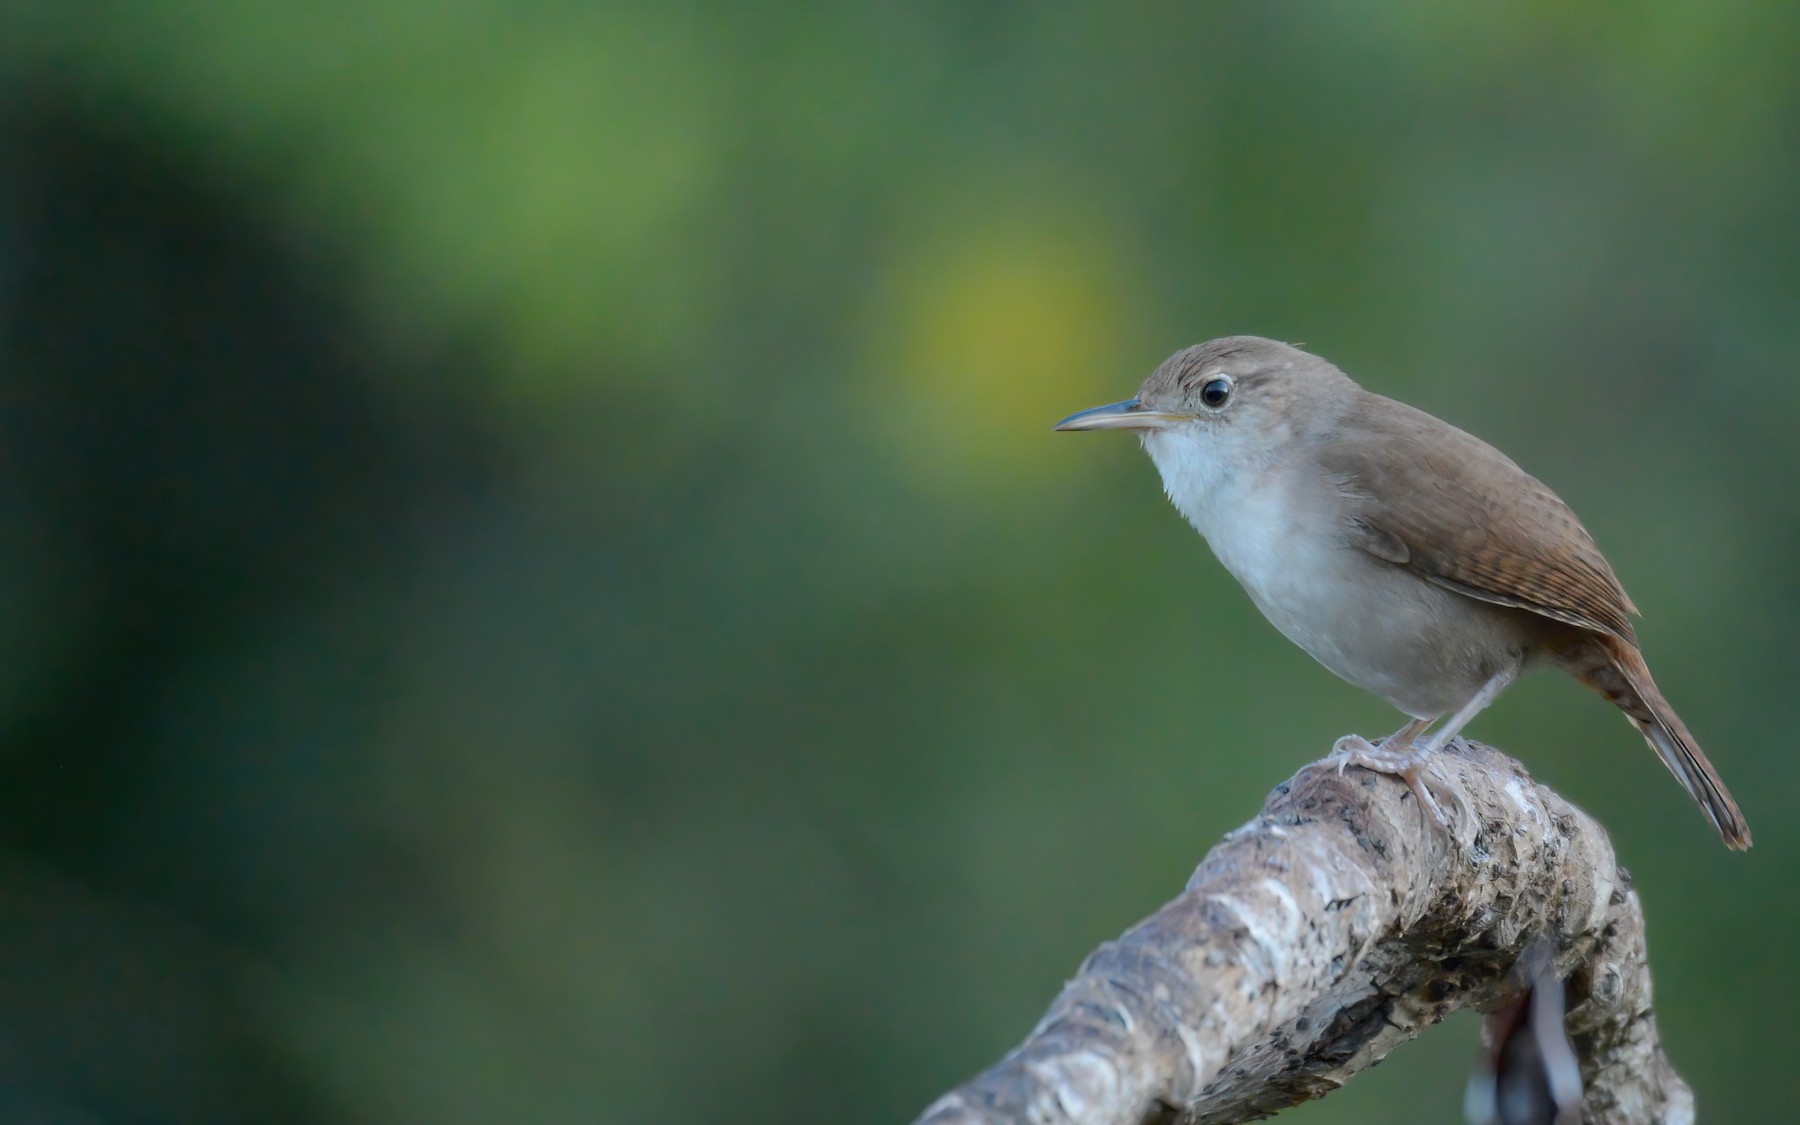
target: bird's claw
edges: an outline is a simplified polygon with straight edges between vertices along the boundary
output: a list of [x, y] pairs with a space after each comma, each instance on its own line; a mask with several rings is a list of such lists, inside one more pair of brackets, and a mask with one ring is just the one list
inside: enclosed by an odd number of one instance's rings
[[[1401, 750], [1387, 750], [1353, 734], [1342, 737], [1334, 744], [1332, 756], [1337, 758], [1337, 771], [1340, 776], [1349, 765], [1357, 765], [1375, 772], [1398, 777], [1406, 784], [1417, 800], [1441, 828], [1449, 830], [1452, 823], [1427, 787], [1425, 777], [1432, 772], [1432, 755], [1430, 750], [1418, 747]], [[1461, 812], [1467, 812], [1459, 795], [1453, 792]]]
[[1352, 764], [1352, 757], [1378, 753], [1377, 747], [1362, 736], [1355, 734], [1349, 734], [1339, 738], [1334, 744], [1330, 756], [1337, 759], [1336, 773], [1341, 777], [1348, 765]]

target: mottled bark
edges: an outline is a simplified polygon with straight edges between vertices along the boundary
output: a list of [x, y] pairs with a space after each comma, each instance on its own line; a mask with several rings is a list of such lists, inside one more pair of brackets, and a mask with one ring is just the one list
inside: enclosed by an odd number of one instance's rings
[[1353, 767], [1340, 775], [1331, 760], [1307, 767], [1273, 792], [1259, 817], [1228, 836], [1204, 858], [1181, 896], [1090, 955], [1027, 1040], [1001, 1061], [930, 1106], [921, 1123], [1221, 1123], [1253, 1120], [1327, 1093], [1458, 1007], [1492, 1008], [1503, 999], [1509, 968], [1535, 936], [1550, 934], [1568, 990], [1567, 1029], [1580, 1056], [1590, 1123], [1684, 1123], [1693, 1120], [1692, 1096], [1662, 1052], [1653, 1016], [1642, 912], [1629, 880], [1599, 825], [1490, 747], [1460, 744], [1439, 753], [1429, 785], [1452, 822], [1448, 831], [1430, 821], [1401, 781]]

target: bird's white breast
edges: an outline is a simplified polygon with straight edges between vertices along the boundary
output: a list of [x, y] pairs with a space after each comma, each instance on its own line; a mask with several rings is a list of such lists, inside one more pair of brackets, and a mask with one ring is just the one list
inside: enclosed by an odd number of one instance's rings
[[1158, 469], [1171, 502], [1203, 537], [1269, 620], [1296, 644], [1324, 661], [1324, 651], [1337, 648], [1329, 630], [1317, 626], [1336, 617], [1324, 604], [1331, 596], [1321, 588], [1342, 565], [1340, 548], [1316, 529], [1301, 525], [1305, 501], [1294, 475], [1263, 459], [1249, 456], [1234, 457], [1229, 439], [1201, 441], [1177, 432], [1146, 434], [1145, 447]]
[[1161, 475], [1170, 500], [1204, 538], [1267, 619], [1289, 639], [1336, 674], [1419, 718], [1439, 714], [1460, 704], [1489, 674], [1477, 657], [1479, 648], [1448, 642], [1455, 629], [1485, 631], [1489, 608], [1446, 591], [1350, 547], [1337, 524], [1336, 498], [1322, 474], [1306, 472], [1305, 462], [1234, 448], [1230, 432], [1196, 434], [1175, 430], [1145, 434], [1144, 444]]

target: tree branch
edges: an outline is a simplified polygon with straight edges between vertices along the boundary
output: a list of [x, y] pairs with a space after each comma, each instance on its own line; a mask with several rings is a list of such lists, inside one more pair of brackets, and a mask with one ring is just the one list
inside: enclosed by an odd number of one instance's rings
[[920, 1125], [1243, 1122], [1328, 1093], [1459, 1006], [1490, 1010], [1505, 1000], [1508, 969], [1535, 937], [1548, 934], [1568, 990], [1567, 1029], [1582, 1064], [1586, 1121], [1598, 1125], [1692, 1122], [1693, 1096], [1663, 1055], [1653, 1016], [1642, 911], [1601, 827], [1492, 748], [1459, 742], [1439, 753], [1429, 783], [1453, 823], [1448, 831], [1431, 822], [1400, 780], [1353, 768], [1340, 775], [1334, 762], [1314, 763], [1274, 790], [1258, 818], [1230, 834], [1204, 858], [1181, 895], [1088, 958], [1025, 1042], [990, 1069], [943, 1097], [924, 1113]]

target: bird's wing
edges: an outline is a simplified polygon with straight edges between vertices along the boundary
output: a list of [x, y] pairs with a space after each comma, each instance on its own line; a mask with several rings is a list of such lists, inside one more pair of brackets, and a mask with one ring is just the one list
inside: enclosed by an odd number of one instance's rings
[[1368, 395], [1320, 455], [1332, 482], [1350, 502], [1349, 540], [1353, 546], [1466, 596], [1525, 610], [1636, 644], [1630, 615], [1637, 611], [1594, 542], [1572, 511], [1553, 492], [1485, 442], [1407, 405]]

